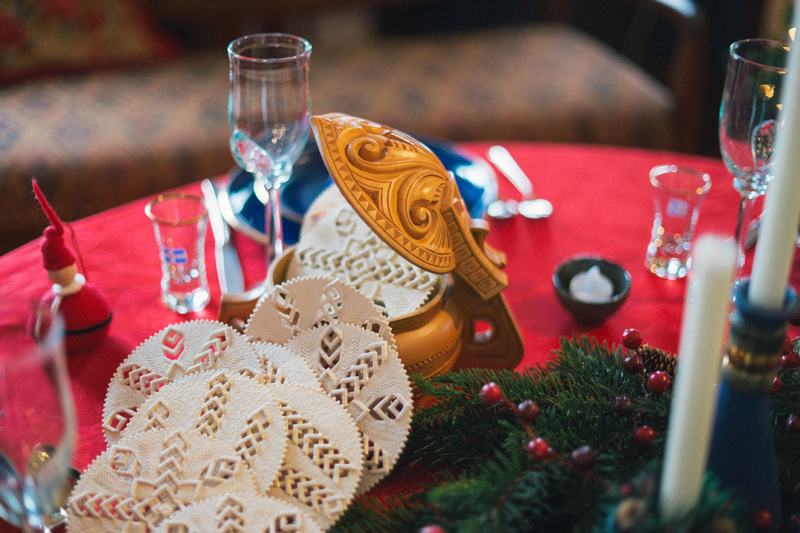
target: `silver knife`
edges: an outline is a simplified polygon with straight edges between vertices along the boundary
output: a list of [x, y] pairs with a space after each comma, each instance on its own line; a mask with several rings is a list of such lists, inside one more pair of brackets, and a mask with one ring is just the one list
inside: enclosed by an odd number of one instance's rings
[[223, 294], [230, 293], [241, 293], [245, 291], [242, 268], [238, 255], [231, 239], [230, 230], [221, 213], [216, 191], [210, 180], [206, 179], [201, 182], [201, 188], [204, 195], [210, 225], [215, 242], [215, 256], [220, 289]]

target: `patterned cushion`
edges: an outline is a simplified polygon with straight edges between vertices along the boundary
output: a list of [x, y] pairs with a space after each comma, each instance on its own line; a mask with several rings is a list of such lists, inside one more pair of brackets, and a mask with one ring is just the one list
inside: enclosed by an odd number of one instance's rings
[[604, 44], [571, 27], [554, 25], [529, 25], [521, 27], [382, 42], [347, 53], [327, 54], [314, 52], [311, 68], [314, 113], [339, 111], [375, 120], [411, 132], [422, 132], [453, 140], [480, 139], [585, 142], [665, 148], [669, 146], [674, 103], [668, 89]]
[[176, 47], [148, 21], [142, 7], [133, 0], [13, 0], [0, 3], [0, 84], [35, 76], [80, 72], [102, 68], [128, 66], [152, 62], [174, 54]]
[[[668, 148], [673, 102], [666, 89], [605, 46], [568, 27], [530, 26], [518, 29], [487, 30], [466, 34], [381, 42], [346, 53], [316, 49], [312, 55], [311, 74], [312, 108], [315, 113], [339, 111], [384, 123], [411, 133], [433, 135], [452, 140], [489, 139], [590, 142]], [[47, 222], [31, 195], [30, 179], [34, 175], [60, 215], [68, 221], [182, 184], [228, 171], [234, 164], [228, 148], [229, 127], [227, 117], [228, 66], [224, 50], [185, 59], [155, 69], [105, 73], [66, 79], [24, 83], [0, 89], [0, 177], [4, 194], [0, 196], [0, 254], [40, 235]]]
[[48, 223], [32, 197], [30, 180], [33, 175], [65, 221], [78, 219], [119, 204], [186, 183], [225, 172], [234, 164], [226, 143], [230, 132], [227, 119], [227, 59], [223, 51], [213, 56], [191, 57], [158, 69], [113, 72], [74, 78], [20, 84], [0, 90], [0, 178], [4, 194], [0, 196], [0, 248], [7, 250], [40, 235]]

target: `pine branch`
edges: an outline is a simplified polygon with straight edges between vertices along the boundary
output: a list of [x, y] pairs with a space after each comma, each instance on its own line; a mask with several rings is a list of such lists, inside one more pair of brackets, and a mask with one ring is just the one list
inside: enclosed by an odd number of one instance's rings
[[[669, 525], [660, 523], [654, 496], [661, 461], [671, 397], [670, 392], [651, 394], [642, 377], [624, 372], [625, 349], [581, 337], [563, 341], [543, 368], [530, 368], [520, 372], [473, 369], [450, 373], [428, 379], [414, 378], [415, 384], [435, 402], [417, 410], [413, 419], [411, 433], [394, 475], [403, 475], [403, 469], [416, 462], [433, 469], [445, 467], [452, 475], [415, 493], [389, 497], [361, 497], [332, 530], [337, 531], [417, 531], [426, 524], [438, 523], [448, 531], [569, 531], [584, 532], [605, 530], [606, 517], [639, 509], [647, 515], [636, 524], [639, 532], [660, 531]], [[799, 436], [786, 429], [786, 417], [800, 411], [800, 373], [782, 373], [783, 388], [772, 397], [776, 437], [784, 495], [792, 495], [793, 484], [800, 480], [800, 461], [796, 461]], [[731, 525], [742, 528], [737, 503], [709, 481], [698, 505], [678, 523], [676, 530], [711, 531]], [[478, 394], [483, 384], [496, 382], [512, 405], [531, 398], [541, 407], [540, 416], [527, 428], [519, 421], [513, 408], [502, 402], [487, 406]], [[598, 455], [589, 475], [575, 472], [568, 460], [573, 449], [589, 444]], [[532, 435], [544, 438], [559, 457], [535, 461], [524, 452]], [[648, 424], [659, 436], [649, 446], [637, 446], [633, 435], [637, 425]], [[631, 419], [614, 412], [614, 400], [621, 395], [631, 399], [635, 414]], [[784, 502], [784, 511], [798, 504]]]
[[[665, 430], [670, 394], [653, 395], [644, 399], [641, 377], [626, 374], [623, 369], [624, 354], [619, 348], [612, 350], [585, 337], [562, 341], [561, 350], [555, 353], [544, 369], [528, 369], [518, 372], [469, 369], [428, 379], [415, 378], [415, 383], [425, 393], [435, 398], [436, 403], [418, 411], [415, 416], [404, 461], [427, 460], [433, 467], [442, 464], [459, 472], [466, 471], [482, 460], [492, 460], [496, 449], [525, 445], [529, 439], [513, 410], [501, 404], [486, 406], [477, 394], [488, 381], [495, 381], [514, 404], [532, 398], [541, 406], [542, 414], [536, 425], [536, 432], [546, 436], [552, 447], [566, 453], [583, 444], [591, 444], [601, 450], [613, 445], [614, 452], [635, 455], [632, 442], [633, 424], [613, 414], [614, 399], [618, 396], [642, 397], [634, 406], [641, 412], [641, 421], [661, 431]], [[654, 449], [660, 450], [658, 441]]]

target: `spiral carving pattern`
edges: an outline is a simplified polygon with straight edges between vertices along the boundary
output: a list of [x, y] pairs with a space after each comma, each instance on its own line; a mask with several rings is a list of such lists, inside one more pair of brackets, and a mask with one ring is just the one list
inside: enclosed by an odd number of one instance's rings
[[426, 270], [442, 273], [452, 270], [455, 265], [448, 229], [441, 211], [450, 208], [454, 195], [459, 194], [452, 178], [432, 152], [416, 140], [404, 134], [363, 120], [342, 116], [335, 118], [317, 133], [324, 135], [332, 157], [337, 161], [336, 168], [347, 189], [342, 191], [352, 204], [358, 204], [369, 216], [368, 224], [386, 240], [395, 242], [395, 249], [402, 249], [406, 258]]
[[406, 134], [356, 117], [333, 113], [327, 115], [311, 117], [312, 127], [328, 170], [347, 201], [378, 236], [404, 258], [418, 267], [433, 273], [444, 273], [454, 271], [485, 299], [495, 296], [507, 286], [507, 279], [472, 234], [473, 225], [453, 178], [430, 149]]

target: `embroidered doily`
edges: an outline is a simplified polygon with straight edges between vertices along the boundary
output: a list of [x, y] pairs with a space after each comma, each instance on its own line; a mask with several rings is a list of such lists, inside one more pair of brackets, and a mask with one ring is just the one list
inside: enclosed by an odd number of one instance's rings
[[358, 493], [365, 492], [390, 471], [404, 447], [410, 428], [412, 409], [412, 391], [408, 377], [395, 349], [383, 339], [372, 333], [351, 325], [343, 324], [330, 324], [300, 333], [287, 343], [287, 347], [305, 359], [317, 374], [324, 390], [345, 407], [356, 423], [362, 436], [362, 446], [365, 459], [364, 472]]
[[195, 320], [169, 326], [146, 340], [129, 355], [118, 368], [109, 385], [103, 412], [103, 430], [107, 440], [117, 438], [138, 407], [151, 395], [163, 386], [188, 374], [208, 370], [240, 370], [249, 369], [250, 374], [256, 374], [261, 367], [258, 354], [252, 345], [240, 334], [226, 324], [208, 320]]
[[231, 494], [207, 499], [182, 509], [163, 522], [158, 533], [321, 533], [322, 529], [312, 518], [298, 508], [270, 497], [239, 494]]
[[346, 281], [370, 298], [385, 315], [392, 318], [408, 314], [422, 305], [440, 280], [439, 276], [415, 266], [400, 256], [375, 234], [346, 201], [336, 186], [329, 186], [311, 205], [304, 218], [299, 241], [287, 271], [287, 279], [308, 276], [330, 276]]
[[388, 322], [374, 304], [365, 295], [346, 283], [329, 277], [297, 278], [280, 284], [260, 298], [244, 330], [248, 339], [283, 344], [300, 332], [318, 325], [338, 322], [356, 325], [376, 333], [390, 342], [394, 342]]
[[287, 444], [287, 428], [286, 421], [278, 404], [263, 381], [249, 378], [237, 373], [227, 373], [220, 371], [209, 371], [185, 377], [164, 387], [148, 399], [131, 419], [122, 433], [122, 437], [158, 430], [181, 430], [198, 433], [225, 443], [230, 446], [252, 471], [257, 484], [262, 492], [267, 491], [274, 481], [283, 460]]
[[314, 516], [323, 529], [327, 529], [338, 520], [352, 499], [359, 485], [363, 466], [360, 435], [353, 420], [339, 403], [323, 393], [300, 386], [286, 384], [270, 386], [270, 390], [280, 406], [287, 421], [288, 433], [288, 448], [276, 482], [266, 494], [297, 506]]
[[132, 436], [111, 446], [86, 469], [72, 493], [67, 505], [69, 531], [84, 533], [106, 533], [110, 532], [143, 533], [155, 530], [161, 522], [175, 512], [195, 501], [211, 497], [239, 493], [255, 495], [257, 488], [249, 470], [233, 448], [218, 440], [192, 432], [160, 430]]

